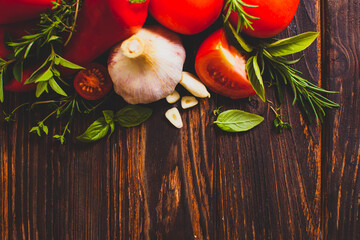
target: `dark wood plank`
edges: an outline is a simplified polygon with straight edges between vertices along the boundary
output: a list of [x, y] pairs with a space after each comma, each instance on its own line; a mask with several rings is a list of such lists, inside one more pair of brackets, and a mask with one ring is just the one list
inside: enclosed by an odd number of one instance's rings
[[360, 33], [360, 24], [359, 17], [360, 5], [359, 1], [354, 0], [344, 1], [325, 1], [325, 13], [326, 17], [325, 22], [326, 51], [328, 62], [325, 64], [328, 66], [326, 76], [329, 80], [328, 87], [341, 93], [331, 96], [342, 106], [336, 111], [331, 111], [329, 119], [326, 126], [326, 130], [325, 134], [327, 141], [324, 145], [324, 154], [327, 160], [325, 168], [326, 172], [326, 192], [324, 206], [324, 239], [360, 239], [360, 172], [359, 168], [360, 154], [360, 132], [359, 128], [360, 122], [360, 95], [360, 49], [359, 45]]
[[[282, 134], [277, 134], [272, 125], [273, 114], [267, 103], [262, 103], [258, 98], [254, 98], [252, 103], [237, 101], [231, 103], [220, 100], [217, 104], [243, 109], [264, 116], [266, 120], [254, 130], [241, 134], [231, 134], [217, 133], [218, 168], [216, 181], [217, 201], [217, 230], [216, 239], [319, 239], [320, 235], [321, 191], [321, 157], [320, 128], [313, 124], [308, 126], [299, 112], [298, 108], [291, 105], [293, 96], [287, 94], [282, 109], [282, 114], [287, 115], [290, 122], [293, 127], [293, 131], [286, 131]], [[282, 33], [282, 37], [301, 33], [307, 31], [320, 31], [319, 18], [320, 1], [301, 1], [297, 14], [287, 31]], [[319, 69], [320, 61], [320, 39], [305, 52], [306, 56], [301, 63], [297, 64], [296, 68], [303, 72], [304, 77], [315, 83], [319, 83], [320, 75]], [[267, 93], [268, 98], [275, 102], [271, 88]]]

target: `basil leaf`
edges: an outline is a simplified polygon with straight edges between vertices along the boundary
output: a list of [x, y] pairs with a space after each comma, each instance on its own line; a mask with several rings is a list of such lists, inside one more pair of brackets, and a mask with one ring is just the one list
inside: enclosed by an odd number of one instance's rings
[[257, 55], [256, 55], [249, 58], [246, 64], [246, 68], [249, 79], [250, 82], [252, 86], [257, 94], [261, 99], [261, 100], [265, 102], [265, 90], [261, 73], [259, 66], [257, 62]]
[[109, 125], [106, 122], [104, 117], [100, 117], [100, 118], [93, 122], [83, 134], [77, 137], [78, 140], [84, 142], [93, 142], [105, 137], [109, 129]]
[[117, 112], [116, 115], [115, 121], [117, 121], [121, 126], [126, 127], [131, 127], [139, 125], [147, 120], [152, 114], [152, 109], [145, 107], [137, 105], [128, 105], [122, 109]]
[[84, 68], [67, 60], [63, 58], [58, 55], [56, 55], [55, 59], [55, 63], [58, 64], [59, 64], [64, 67], [72, 69], [84, 69]]
[[54, 78], [52, 78], [49, 80], [49, 84], [52, 89], [57, 93], [60, 95], [64, 96], [68, 96], [67, 95], [63, 89], [58, 85]]
[[279, 40], [267, 46], [266, 49], [272, 56], [284, 56], [296, 53], [302, 51], [312, 44], [319, 34], [320, 33], [314, 32], [306, 32], [292, 37]]
[[114, 111], [110, 110], [104, 110], [103, 113], [105, 120], [107, 124], [110, 124], [114, 122]]
[[226, 34], [229, 38], [232, 43], [234, 42], [236, 43], [231, 45], [235, 46], [239, 51], [245, 51], [249, 53], [253, 51], [253, 48], [245, 42], [245, 41], [236, 31], [228, 21], [226, 21], [224, 25], [224, 27]]
[[219, 114], [218, 118], [217, 119], [214, 123], [216, 123], [218, 127], [224, 131], [229, 132], [238, 132], [247, 131], [251, 129], [261, 123], [264, 119], [264, 118], [258, 115], [250, 113], [240, 110], [228, 110]]
[[47, 69], [47, 70], [40, 75], [39, 75], [34, 78], [35, 83], [47, 81], [54, 76], [53, 75], [53, 74], [50, 68]]

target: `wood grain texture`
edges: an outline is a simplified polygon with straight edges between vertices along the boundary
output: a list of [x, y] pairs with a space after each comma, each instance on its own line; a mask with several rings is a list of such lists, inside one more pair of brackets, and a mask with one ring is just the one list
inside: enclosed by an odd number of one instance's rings
[[341, 93], [332, 97], [342, 106], [337, 110], [330, 113], [326, 128], [330, 130], [325, 133], [327, 140], [324, 150], [324, 153], [328, 161], [326, 167], [326, 191], [324, 207], [324, 239], [360, 239], [360, 172], [359, 168], [360, 152], [360, 133], [359, 129], [360, 123], [360, 99], [359, 95], [360, 91], [360, 49], [359, 45], [360, 33], [360, 16], [359, 18], [360, 5], [359, 1], [330, 1], [325, 1], [325, 29], [327, 62], [328, 69], [326, 74], [329, 79], [328, 87]]
[[[323, 34], [305, 53], [305, 57], [294, 67], [304, 73], [303, 77], [326, 88], [341, 92], [330, 96], [343, 107], [328, 112], [326, 122], [320, 128], [315, 123], [308, 125], [296, 106], [291, 106], [293, 96], [287, 92], [281, 111], [293, 126], [293, 130], [279, 134], [272, 126], [273, 114], [268, 104], [255, 97], [250, 100], [231, 100], [212, 93], [211, 99], [201, 99], [196, 107], [182, 111], [179, 103], [175, 104], [180, 110], [184, 125], [180, 130], [173, 127], [164, 117], [164, 112], [172, 106], [163, 100], [150, 105], [154, 111], [153, 116], [141, 126], [127, 129], [118, 127], [111, 137], [92, 144], [83, 144], [75, 140], [98, 115], [92, 115], [75, 119], [68, 143], [62, 146], [50, 137], [66, 123], [56, 120], [49, 120], [50, 136], [41, 138], [27, 133], [40, 117], [44, 117], [46, 109], [33, 114], [21, 110], [16, 116], [16, 121], [9, 124], [0, 116], [0, 240], [27, 239], [106, 239], [222, 239], [360, 239], [360, 227], [359, 126], [360, 120], [359, 97], [359, 7], [357, 0], [339, 1], [302, 0], [295, 18], [281, 37], [291, 36], [307, 31], [319, 31]], [[212, 122], [216, 119], [212, 111], [221, 105], [225, 109], [235, 108], [262, 115], [266, 120], [250, 132], [235, 134], [222, 132]], [[186, 70], [194, 72], [194, 56], [201, 41], [220, 25], [216, 25], [196, 37], [182, 36], [187, 51]], [[9, 112], [12, 107], [27, 101], [32, 97], [6, 94], [6, 104], [0, 104], [0, 111]], [[272, 88], [267, 88], [267, 97], [277, 105]], [[118, 109], [125, 103], [117, 100], [109, 108]], [[183, 96], [188, 93], [180, 86], [179, 91]]]

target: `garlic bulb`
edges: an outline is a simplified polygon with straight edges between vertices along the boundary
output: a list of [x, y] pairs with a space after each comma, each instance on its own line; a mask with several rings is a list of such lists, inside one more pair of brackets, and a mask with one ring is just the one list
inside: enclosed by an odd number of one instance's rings
[[181, 79], [182, 71], [185, 58], [185, 50], [178, 35], [160, 26], [152, 26], [154, 27], [144, 28], [137, 33], [113, 48], [108, 59], [108, 68], [110, 76], [114, 84], [114, 88], [115, 92], [123, 97], [125, 101], [131, 104], [144, 104], [154, 102], [164, 98], [174, 92], [176, 86]]

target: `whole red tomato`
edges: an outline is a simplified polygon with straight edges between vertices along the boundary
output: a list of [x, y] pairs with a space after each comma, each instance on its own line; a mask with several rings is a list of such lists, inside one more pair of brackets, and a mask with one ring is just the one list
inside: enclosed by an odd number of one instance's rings
[[212, 24], [219, 16], [222, 10], [224, 0], [180, 0], [176, 1], [162, 0], [151, 0], [149, 7], [151, 15], [161, 24], [166, 27], [176, 32], [183, 34], [195, 34], [200, 32], [204, 30]]
[[246, 71], [246, 60], [244, 56], [232, 46], [228, 42], [226, 38], [225, 30], [221, 28], [209, 36], [201, 45], [197, 53], [195, 61], [195, 70], [201, 81], [212, 91], [221, 95], [235, 99], [248, 97], [255, 94], [255, 92], [251, 84], [248, 79]]
[[[249, 19], [252, 23], [253, 30], [249, 28], [243, 28], [243, 32], [250, 36], [261, 38], [267, 38], [272, 37], [281, 32], [289, 25], [293, 18], [297, 10], [299, 4], [299, 0], [244, 0], [245, 3], [257, 7], [244, 7], [244, 11], [250, 15], [259, 18], [257, 19]], [[238, 16], [234, 11], [230, 16], [230, 21], [235, 28], [238, 22]]]

